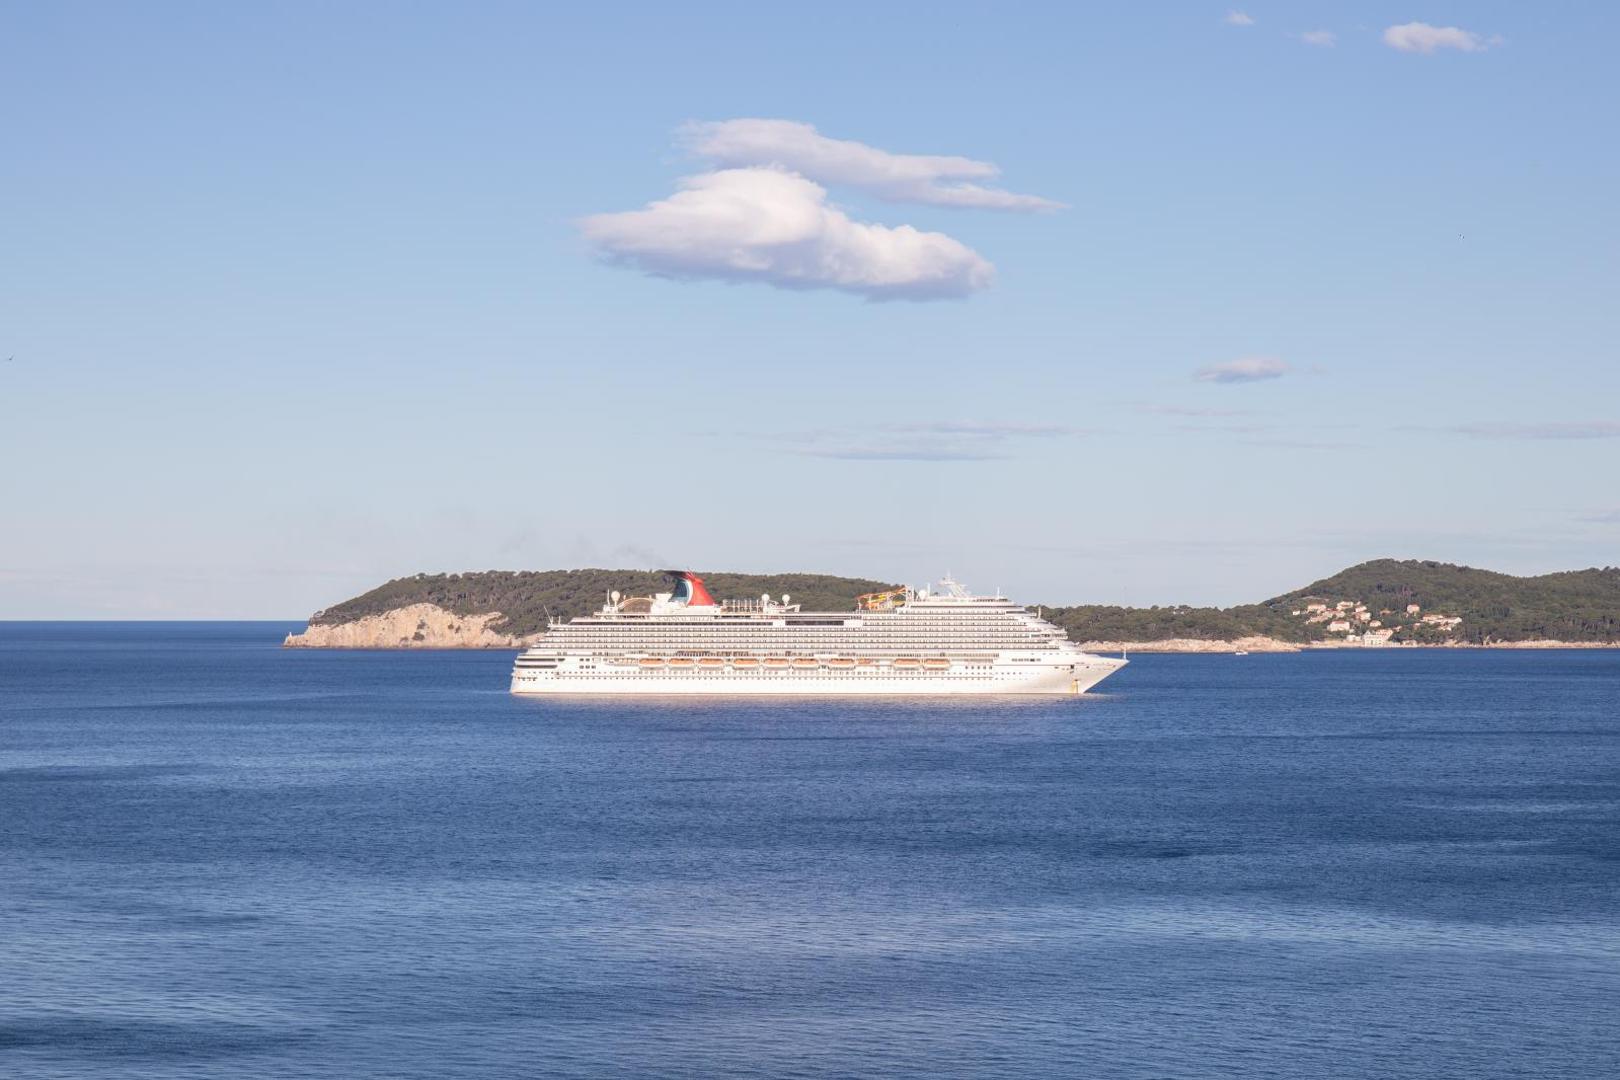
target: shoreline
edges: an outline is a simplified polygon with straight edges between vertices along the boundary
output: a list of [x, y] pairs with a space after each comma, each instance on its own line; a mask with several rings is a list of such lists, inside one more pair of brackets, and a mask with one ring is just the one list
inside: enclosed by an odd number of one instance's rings
[[[406, 627], [350, 624], [318, 627], [287, 635], [281, 646], [286, 649], [352, 651], [521, 651], [533, 645], [533, 639], [490, 632], [482, 619], [459, 619], [460, 626], [431, 626], [418, 639], [416, 627], [408, 623]], [[1398, 651], [1443, 649], [1488, 650], [1620, 649], [1620, 642], [1576, 642], [1541, 640], [1479, 644], [1466, 642], [1389, 644], [1380, 646], [1348, 645], [1331, 642], [1296, 643], [1269, 638], [1253, 638], [1212, 640], [1183, 638], [1146, 641], [1115, 641], [1087, 640], [1076, 643], [1086, 652], [1101, 655], [1123, 653], [1175, 654], [1294, 654], [1319, 651]]]
[[[521, 650], [532, 646], [543, 634], [507, 634], [491, 627], [503, 617], [498, 610], [462, 616], [430, 603], [417, 603], [346, 622], [308, 624], [303, 631], [286, 634], [282, 647], [291, 649], [412, 650]], [[1084, 651], [1096, 654], [1121, 653], [1231, 654], [1240, 652], [1273, 654], [1323, 650], [1433, 649], [1437, 648], [1534, 650], [1557, 649], [1618, 649], [1620, 642], [1574, 642], [1546, 639], [1506, 642], [1389, 643], [1378, 645], [1352, 644], [1334, 640], [1295, 642], [1262, 635], [1252, 635], [1231, 639], [1174, 638], [1137, 641], [1089, 639], [1076, 642]]]
[[348, 622], [328, 624], [310, 624], [301, 632], [287, 634], [283, 648], [322, 649], [522, 649], [533, 643], [531, 637], [505, 634], [489, 629], [491, 624], [503, 617], [499, 611], [461, 616], [432, 604], [419, 603]]
[[1513, 642], [1470, 643], [1466, 642], [1385, 644], [1377, 646], [1349, 645], [1332, 642], [1293, 643], [1269, 639], [1209, 640], [1195, 639], [1169, 639], [1160, 641], [1129, 642], [1086, 641], [1078, 643], [1083, 650], [1094, 653], [1127, 652], [1156, 653], [1191, 653], [1228, 654], [1244, 651], [1250, 653], [1295, 653], [1321, 651], [1400, 651], [1445, 649], [1476, 650], [1620, 649], [1620, 642], [1571, 642], [1552, 640], [1532, 640]]

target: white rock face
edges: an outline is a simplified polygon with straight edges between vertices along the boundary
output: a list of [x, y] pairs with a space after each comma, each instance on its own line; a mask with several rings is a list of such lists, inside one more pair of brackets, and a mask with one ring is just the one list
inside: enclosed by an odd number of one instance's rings
[[1249, 652], [1298, 652], [1302, 649], [1296, 644], [1265, 637], [1255, 636], [1234, 640], [1170, 639], [1136, 642], [1082, 641], [1079, 646], [1086, 651], [1096, 653], [1121, 652], [1230, 653], [1241, 650]]
[[309, 626], [304, 632], [287, 636], [283, 646], [291, 648], [350, 648], [354, 649], [407, 648], [488, 648], [515, 649], [527, 647], [533, 639], [494, 631], [488, 628], [502, 617], [500, 612], [461, 616], [432, 604], [420, 603], [344, 623]]

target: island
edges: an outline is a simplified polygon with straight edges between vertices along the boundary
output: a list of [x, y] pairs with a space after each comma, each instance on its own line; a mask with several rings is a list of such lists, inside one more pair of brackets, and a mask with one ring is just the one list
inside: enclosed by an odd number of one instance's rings
[[[1523, 577], [1435, 561], [1382, 559], [1365, 562], [1260, 603], [1223, 608], [1177, 605], [1140, 608], [1102, 605], [1039, 606], [1042, 614], [1091, 651], [1230, 652], [1290, 652], [1308, 648], [1453, 647], [1620, 647], [1620, 568], [1606, 567]], [[523, 648], [536, 641], [551, 618], [571, 618], [599, 609], [611, 589], [637, 595], [667, 588], [663, 574], [638, 570], [583, 569], [540, 571], [485, 571], [403, 577], [313, 614], [305, 631], [289, 635], [284, 644], [294, 648]], [[715, 597], [746, 598], [787, 593], [808, 610], [851, 610], [856, 596], [897, 586], [880, 580], [798, 573], [764, 574], [702, 572]]]

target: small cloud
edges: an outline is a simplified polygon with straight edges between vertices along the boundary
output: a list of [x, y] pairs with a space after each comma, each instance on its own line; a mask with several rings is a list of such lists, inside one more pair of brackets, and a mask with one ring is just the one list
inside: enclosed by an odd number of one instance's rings
[[1448, 430], [1477, 438], [1495, 439], [1582, 440], [1620, 437], [1620, 421], [1596, 420], [1528, 423], [1518, 422], [1480, 422], [1458, 425]]
[[680, 139], [691, 152], [726, 168], [770, 167], [785, 170], [824, 185], [854, 187], [890, 201], [957, 207], [1025, 211], [1049, 211], [1063, 208], [1064, 204], [1038, 196], [1014, 193], [977, 182], [998, 177], [1000, 169], [992, 163], [956, 156], [897, 154], [854, 141], [826, 137], [811, 124], [781, 119], [742, 118], [722, 121], [690, 123], [681, 129]]
[[1415, 53], [1430, 54], [1443, 49], [1453, 49], [1469, 53], [1484, 51], [1493, 44], [1500, 44], [1500, 38], [1493, 38], [1488, 42], [1478, 34], [1456, 27], [1438, 27], [1420, 22], [1389, 26], [1383, 33], [1382, 38], [1386, 45], [1399, 51]]
[[1320, 47], [1332, 47], [1336, 45], [1337, 38], [1334, 32], [1326, 30], [1303, 31], [1299, 36], [1300, 40], [1307, 44]]
[[1291, 369], [1287, 363], [1277, 358], [1258, 356], [1241, 358], [1235, 360], [1205, 366], [1194, 373], [1194, 378], [1200, 381], [1223, 383], [1240, 383], [1276, 379], [1288, 373]]
[[897, 299], [923, 300], [962, 297], [990, 286], [994, 267], [971, 248], [942, 233], [858, 222], [827, 201], [827, 191], [808, 179], [774, 168], [737, 168], [686, 178], [676, 194], [637, 210], [588, 216], [579, 223], [584, 235], [605, 257], [661, 277], [761, 282], [787, 289], [832, 288], [878, 300]]
[[1231, 10], [1223, 17], [1223, 21], [1226, 25], [1245, 27], [1251, 26], [1255, 24], [1255, 20], [1250, 16], [1243, 12], [1235, 10]]
[[1593, 512], [1581, 515], [1579, 520], [1593, 524], [1620, 524], [1620, 507], [1608, 510]]

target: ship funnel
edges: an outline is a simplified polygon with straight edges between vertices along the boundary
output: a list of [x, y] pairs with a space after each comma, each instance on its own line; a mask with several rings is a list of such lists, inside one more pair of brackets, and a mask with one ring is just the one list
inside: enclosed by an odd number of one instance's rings
[[676, 587], [675, 600], [689, 607], [712, 607], [716, 605], [700, 577], [690, 571], [670, 570], [664, 572], [676, 579]]

